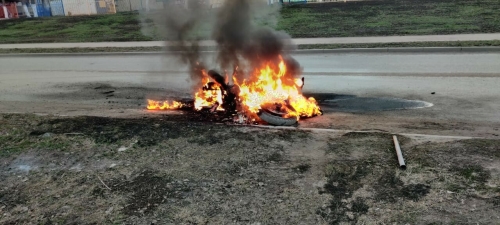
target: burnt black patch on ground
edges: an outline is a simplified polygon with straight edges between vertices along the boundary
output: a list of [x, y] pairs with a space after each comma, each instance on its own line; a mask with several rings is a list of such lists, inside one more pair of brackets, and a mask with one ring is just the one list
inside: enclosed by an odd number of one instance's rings
[[159, 205], [171, 203], [183, 199], [192, 192], [193, 187], [189, 182], [175, 181], [172, 178], [165, 175], [161, 175], [156, 171], [148, 170], [144, 170], [133, 179], [119, 182], [111, 186], [113, 190], [127, 193], [129, 197], [128, 197], [126, 206], [123, 210], [125, 214], [130, 215], [142, 216], [143, 215], [152, 213]]
[[10, 210], [18, 205], [25, 204], [28, 200], [28, 196], [21, 190], [23, 190], [23, 186], [21, 185], [10, 187], [5, 186], [1, 185], [3, 186], [0, 190], [0, 208], [7, 210]]
[[498, 196], [493, 198], [492, 198], [488, 200], [489, 202], [496, 206], [500, 206], [500, 196]]
[[[398, 164], [394, 148], [391, 134], [383, 133], [354, 133], [348, 133], [339, 138], [331, 139], [328, 144], [328, 153], [337, 157], [337, 160], [329, 162], [326, 168], [326, 172], [328, 181], [324, 188], [323, 192], [331, 195], [332, 199], [329, 206], [318, 210], [318, 214], [327, 220], [330, 224], [349, 223], [356, 223], [360, 217], [369, 212], [370, 204], [377, 203], [392, 203], [410, 201], [418, 201], [430, 192], [430, 186], [425, 184], [413, 184], [405, 185], [396, 172]], [[372, 192], [371, 197], [360, 197], [355, 194], [359, 191], [362, 192]], [[398, 138], [402, 146], [408, 143], [410, 139], [400, 136]]]
[[[368, 166], [365, 162], [347, 162], [337, 161], [332, 163], [330, 174], [327, 174], [328, 182], [324, 187], [326, 193], [331, 194], [333, 199], [327, 209], [319, 209], [317, 213], [330, 222], [330, 224], [337, 224], [341, 222], [356, 222], [359, 216], [367, 213], [369, 207], [364, 202], [363, 198], [357, 198], [352, 204], [352, 208], [348, 207], [349, 202], [345, 201], [352, 196], [354, 191], [362, 187], [362, 179], [370, 173]], [[348, 216], [348, 212], [352, 213], [350, 217]]]
[[310, 170], [311, 166], [312, 165], [304, 163], [302, 164], [301, 164], [295, 167], [294, 169], [301, 173], [304, 173]]
[[404, 183], [397, 177], [396, 176], [394, 171], [386, 171], [378, 180], [378, 182], [374, 185], [377, 193], [375, 197], [378, 201], [381, 201], [396, 202], [400, 196], [400, 194], [395, 194], [403, 185]]
[[211, 143], [217, 143], [226, 138], [242, 138], [238, 131], [233, 131], [234, 135], [220, 133], [220, 131], [231, 130], [234, 128], [221, 125], [203, 123], [201, 122], [190, 122], [191, 118], [195, 117], [199, 120], [203, 120], [203, 117], [193, 114], [183, 115], [167, 116], [160, 118], [129, 118], [125, 119], [115, 118], [93, 117], [61, 118], [42, 121], [30, 134], [37, 135], [48, 133], [62, 134], [71, 133], [80, 133], [91, 137], [98, 143], [114, 143], [120, 140], [136, 138], [138, 142], [139, 146], [150, 146], [154, 145], [160, 141], [170, 139], [176, 139], [180, 137], [193, 137], [195, 142], [200, 144]]
[[424, 197], [429, 193], [431, 188], [429, 185], [421, 184], [412, 184], [408, 185], [405, 185], [401, 190], [401, 195], [405, 198], [415, 201], [417, 201]]
[[377, 183], [373, 186], [376, 191], [375, 199], [378, 201], [382, 201], [394, 203], [402, 199], [417, 201], [423, 197], [425, 197], [430, 191], [431, 186], [423, 184], [414, 184], [404, 185], [400, 178], [398, 178], [393, 170], [391, 171], [387, 171], [379, 178]]
[[476, 164], [464, 163], [466, 164], [461, 164], [452, 166], [449, 171], [456, 173], [466, 179], [468, 183], [474, 183], [478, 185], [484, 186], [487, 181], [491, 178], [490, 172], [481, 166], [477, 164]]

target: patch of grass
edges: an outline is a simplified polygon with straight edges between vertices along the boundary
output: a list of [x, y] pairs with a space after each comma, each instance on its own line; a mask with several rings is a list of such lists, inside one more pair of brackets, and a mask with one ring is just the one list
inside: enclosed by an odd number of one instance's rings
[[451, 171], [458, 173], [460, 175], [468, 181], [468, 182], [481, 184], [483, 185], [487, 182], [490, 177], [490, 173], [483, 168], [482, 166], [475, 164], [467, 164], [463, 165], [458, 165], [451, 168]]
[[0, 21], [0, 43], [21, 43], [80, 42], [95, 42], [118, 41], [149, 41], [153, 39], [146, 36], [141, 33], [141, 27], [138, 13], [130, 12], [126, 12], [109, 15], [97, 15], [87, 16], [65, 17], [28, 18]]
[[388, 0], [384, 1], [362, 1], [299, 5], [291, 7], [284, 7], [281, 11], [282, 18], [279, 22], [277, 28], [286, 31], [295, 38], [326, 37], [371, 36], [400, 35], [456, 34], [461, 33], [487, 33], [500, 31], [500, 2], [493, 0], [480, 0], [476, 1], [460, 0], [445, 0], [441, 1], [425, 0]]
[[[261, 18], [253, 22], [260, 25], [274, 27], [288, 33], [295, 38], [369, 36], [446, 34], [500, 32], [500, 2], [496, 0], [444, 0], [440, 1], [428, 0], [386, 0], [384, 1], [361, 1], [297, 5], [281, 8], [277, 25]], [[136, 12], [122, 12], [118, 14], [65, 17], [29, 18], [0, 21], [0, 43], [32, 43], [55, 42], [92, 42], [115, 41], [139, 41], [162, 40], [172, 38], [165, 34], [162, 24], [155, 24], [155, 21], [164, 21], [153, 18], [160, 15], [149, 15], [143, 18]], [[211, 22], [214, 15], [211, 14], [189, 35], [201, 39], [209, 39], [211, 35]]]
[[500, 147], [499, 142], [498, 140], [490, 139], [473, 139], [469, 140], [465, 140], [460, 142], [464, 145], [464, 150], [468, 152], [494, 158], [500, 158]]
[[35, 125], [37, 118], [31, 115], [23, 116], [11, 114], [13, 115], [3, 115], [0, 119], [0, 156], [4, 157], [20, 153], [31, 149], [53, 151], [63, 151], [69, 148], [73, 144], [77, 142], [74, 138], [71, 138], [62, 136], [58, 136], [51, 134], [39, 133], [35, 135], [30, 135], [29, 128]]
[[26, 134], [21, 134], [23, 135], [0, 137], [1, 146], [0, 156], [8, 156], [13, 154], [17, 154], [24, 151], [34, 149], [38, 150], [57, 151], [64, 151], [70, 147], [74, 142], [74, 140], [62, 137], [47, 138], [39, 137], [33, 137]]

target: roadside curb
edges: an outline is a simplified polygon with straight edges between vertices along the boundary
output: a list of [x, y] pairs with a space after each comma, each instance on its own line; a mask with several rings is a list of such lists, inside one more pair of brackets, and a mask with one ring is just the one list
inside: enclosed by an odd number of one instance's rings
[[[479, 52], [500, 52], [500, 47], [493, 47], [409, 47], [387, 48], [352, 48], [330, 49], [306, 49], [289, 51], [293, 54], [310, 54], [333, 53], [407, 53], [411, 52], [418, 53], [433, 53], [466, 52], [470, 53]], [[148, 55], [179, 54], [183, 51], [166, 51], [144, 52], [99, 52], [77, 53], [8, 53], [0, 54], [0, 57], [28, 57], [51, 56], [97, 56], [120, 55]], [[199, 51], [202, 53], [214, 53], [217, 51]]]
[[331, 49], [317, 49], [297, 50], [292, 52], [297, 53], [382, 53], [391, 52], [395, 53], [400, 52], [413, 52], [417, 53], [421, 52], [423, 53], [430, 52], [434, 53], [439, 52], [447, 53], [445, 52], [500, 52], [500, 47], [493, 47], [408, 47], [386, 48], [353, 48]]
[[[112, 56], [116, 55], [123, 56], [132, 55], [130, 56], [137, 55], [157, 55], [172, 54], [175, 52], [170, 52], [159, 51], [155, 52], [99, 52], [77, 53], [10, 53], [0, 54], [0, 57], [40, 57], [44, 56], [61, 57], [69, 56], [76, 57], [81, 56], [85, 57], [92, 56]], [[176, 52], [174, 53], [178, 53], [180, 52]]]

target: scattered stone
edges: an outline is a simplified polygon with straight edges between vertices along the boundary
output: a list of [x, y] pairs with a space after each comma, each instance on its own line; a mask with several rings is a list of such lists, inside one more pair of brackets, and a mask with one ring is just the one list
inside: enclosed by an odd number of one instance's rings
[[346, 214], [350, 220], [354, 220], [355, 216], [354, 216], [353, 212], [346, 212]]
[[111, 214], [112, 210], [113, 212], [114, 207], [110, 207], [109, 209], [104, 212], [108, 215]]
[[55, 134], [48, 132], [46, 133], [45, 133], [41, 136], [44, 138], [48, 138], [53, 136]]

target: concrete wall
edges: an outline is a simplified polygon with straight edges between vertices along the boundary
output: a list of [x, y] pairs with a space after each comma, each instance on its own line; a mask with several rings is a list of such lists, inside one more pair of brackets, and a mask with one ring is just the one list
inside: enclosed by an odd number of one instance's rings
[[140, 11], [144, 10], [145, 11], [152, 11], [162, 9], [164, 8], [164, 5], [162, 1], [152, 0], [115, 0], [116, 8], [117, 12], [124, 11], [136, 11], [136, 10]]
[[62, 0], [65, 15], [68, 16], [84, 15], [88, 15], [97, 14], [96, 4], [95, 0]]

